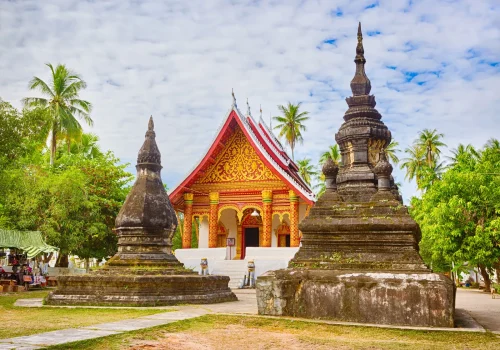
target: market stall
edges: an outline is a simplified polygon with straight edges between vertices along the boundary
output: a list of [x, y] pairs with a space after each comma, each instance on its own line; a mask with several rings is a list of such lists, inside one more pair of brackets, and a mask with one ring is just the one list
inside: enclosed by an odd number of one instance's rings
[[31, 287], [36, 286], [44, 286], [46, 283], [47, 265], [35, 258], [41, 254], [57, 252], [59, 249], [47, 244], [39, 231], [21, 231], [0, 229], [0, 291], [17, 291]]

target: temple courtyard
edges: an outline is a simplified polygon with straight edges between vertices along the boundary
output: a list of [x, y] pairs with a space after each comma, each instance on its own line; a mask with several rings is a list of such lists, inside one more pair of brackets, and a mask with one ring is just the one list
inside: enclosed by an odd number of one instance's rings
[[[3, 322], [0, 343], [0, 349], [180, 349], [242, 349], [251, 347], [257, 349], [327, 349], [331, 348], [350, 349], [387, 349], [400, 348], [419, 349], [464, 348], [471, 349], [488, 347], [492, 349], [500, 346], [500, 299], [492, 299], [489, 294], [473, 289], [457, 289], [456, 312], [457, 329], [447, 329], [377, 325], [361, 325], [353, 323], [258, 316], [254, 289], [235, 290], [239, 301], [216, 304], [172, 306], [151, 308], [63, 307], [42, 306], [42, 298], [47, 292], [34, 292], [1, 296], [2, 313], [8, 315]], [[30, 324], [38, 322], [42, 328], [33, 328]]]

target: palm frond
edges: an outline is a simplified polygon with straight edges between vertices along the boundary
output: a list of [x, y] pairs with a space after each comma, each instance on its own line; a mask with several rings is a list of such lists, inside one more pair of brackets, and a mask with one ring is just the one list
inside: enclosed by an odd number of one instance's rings
[[54, 93], [46, 83], [41, 79], [35, 76], [29, 83], [29, 86], [28, 86], [30, 90], [40, 90], [42, 93], [51, 97], [54, 97]]

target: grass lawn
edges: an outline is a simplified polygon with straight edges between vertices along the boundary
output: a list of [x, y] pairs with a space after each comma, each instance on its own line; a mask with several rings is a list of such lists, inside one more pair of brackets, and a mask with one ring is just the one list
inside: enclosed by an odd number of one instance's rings
[[0, 294], [0, 330], [0, 339], [15, 337], [73, 327], [81, 327], [95, 324], [115, 321], [143, 316], [167, 311], [169, 310], [161, 310], [147, 309], [143, 310], [125, 309], [101, 309], [79, 308], [72, 309], [66, 308], [37, 308], [15, 307], [14, 304], [17, 299], [26, 298], [43, 298], [48, 294], [48, 290], [32, 291], [18, 293], [8, 293]]
[[96, 339], [47, 348], [50, 349], [158, 349], [184, 349], [188, 350], [201, 349], [285, 349], [291, 350], [320, 349], [483, 349], [500, 349], [500, 336], [490, 333], [419, 331], [387, 329], [367, 327], [327, 325], [306, 322], [249, 317], [207, 315], [195, 319], [191, 319], [149, 329]]

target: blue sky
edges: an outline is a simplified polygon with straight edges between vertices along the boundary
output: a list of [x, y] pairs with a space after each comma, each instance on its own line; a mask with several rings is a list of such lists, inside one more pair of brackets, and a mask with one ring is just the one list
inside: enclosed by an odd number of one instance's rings
[[[321, 152], [334, 142], [334, 135], [343, 121], [350, 81], [353, 77], [357, 22], [362, 21], [367, 71], [382, 119], [403, 149], [413, 142], [419, 131], [425, 128], [435, 128], [444, 134], [449, 150], [464, 142], [480, 147], [491, 137], [500, 138], [500, 4], [497, 0], [433, 1], [363, 1], [124, 1], [0, 1], [0, 97], [20, 108], [22, 97], [35, 95], [27, 89], [28, 81], [35, 75], [48, 80], [48, 70], [44, 63], [63, 63], [83, 76], [89, 85], [81, 97], [94, 103], [94, 127], [88, 130], [99, 135], [103, 149], [110, 149], [125, 162], [134, 164], [138, 149], [142, 143], [149, 115], [153, 115], [164, 166], [163, 177], [170, 188], [178, 183], [203, 155], [231, 104], [231, 88], [235, 91], [239, 106], [244, 111], [247, 97], [255, 117], [261, 104], [266, 121], [278, 113], [277, 104], [300, 101], [310, 114], [303, 144], [296, 147], [296, 158], [310, 157], [316, 162]], [[414, 184], [405, 182], [403, 172], [395, 167], [395, 177], [401, 183], [405, 200], [417, 193]]]

